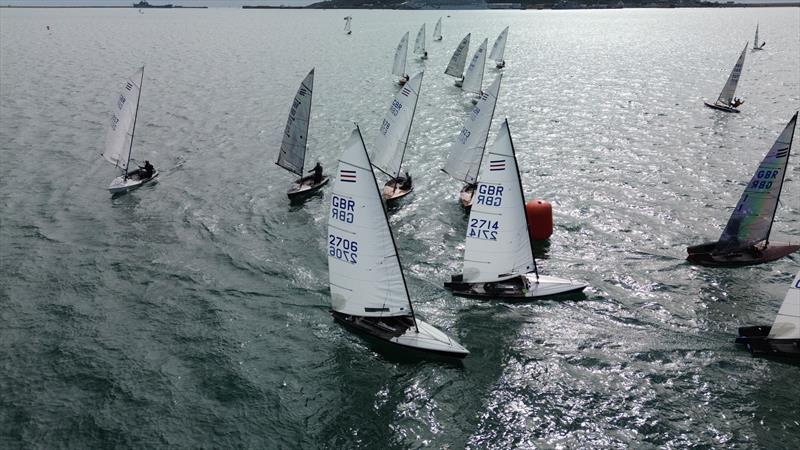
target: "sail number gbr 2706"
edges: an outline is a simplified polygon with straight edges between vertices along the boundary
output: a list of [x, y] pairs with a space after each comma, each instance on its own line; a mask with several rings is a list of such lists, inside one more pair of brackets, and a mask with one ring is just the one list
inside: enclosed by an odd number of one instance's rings
[[333, 234], [329, 234], [329, 255], [333, 257], [352, 264], [357, 264], [358, 243], [355, 241], [340, 237]]

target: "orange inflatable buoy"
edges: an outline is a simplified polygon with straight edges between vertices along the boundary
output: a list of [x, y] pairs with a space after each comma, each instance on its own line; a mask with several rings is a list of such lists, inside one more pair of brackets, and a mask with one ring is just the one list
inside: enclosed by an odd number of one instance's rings
[[532, 240], [546, 240], [552, 235], [553, 229], [553, 223], [552, 208], [550, 203], [544, 200], [538, 199], [534, 199], [526, 203], [525, 207], [530, 236]]

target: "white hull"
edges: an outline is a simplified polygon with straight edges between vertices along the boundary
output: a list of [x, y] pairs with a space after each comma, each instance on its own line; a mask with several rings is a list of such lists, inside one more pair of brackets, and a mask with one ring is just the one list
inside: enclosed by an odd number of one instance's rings
[[131, 176], [127, 178], [120, 176], [114, 179], [111, 183], [108, 188], [111, 194], [121, 194], [137, 188], [154, 179], [160, 174], [156, 169], [152, 177], [143, 180], [138, 178], [138, 176]]
[[419, 332], [414, 328], [409, 328], [405, 333], [398, 337], [393, 338], [389, 341], [400, 345], [424, 351], [442, 354], [453, 354], [453, 356], [464, 357], [469, 354], [469, 351], [444, 333], [431, 325], [417, 318], [416, 322]]
[[301, 198], [310, 195], [317, 191], [329, 181], [329, 177], [325, 175], [320, 183], [314, 184], [313, 181], [313, 175], [296, 180], [287, 191], [288, 199]]
[[[583, 283], [551, 276], [538, 276], [538, 282], [534, 273], [529, 273], [519, 277], [497, 282], [483, 283], [465, 283], [460, 280], [460, 276], [454, 276], [452, 282], [445, 283], [445, 287], [452, 289], [453, 293], [460, 296], [523, 299], [550, 297], [568, 293], [576, 293], [582, 291], [587, 285]], [[525, 284], [522, 283], [524, 277]]]

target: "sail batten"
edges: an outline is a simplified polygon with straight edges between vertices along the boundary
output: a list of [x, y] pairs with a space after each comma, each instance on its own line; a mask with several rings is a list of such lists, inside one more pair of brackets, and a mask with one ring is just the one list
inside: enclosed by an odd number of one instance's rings
[[381, 317], [413, 315], [412, 309], [399, 260], [385, 213], [381, 197], [359, 129], [355, 128], [348, 140], [338, 168], [331, 198], [327, 240], [329, 273], [332, 309], [338, 312], [358, 316]]
[[768, 241], [772, 223], [774, 219], [790, 153], [797, 116], [796, 112], [760, 164], [744, 191], [735, 208], [714, 250], [714, 254], [721, 254], [752, 246], [763, 241]]
[[399, 176], [404, 155], [407, 145], [423, 77], [423, 71], [412, 77], [398, 92], [391, 103], [380, 127], [375, 143], [375, 148], [372, 158], [372, 164], [388, 175], [394, 178]]
[[717, 105], [726, 106], [730, 106], [733, 100], [735, 93], [738, 84], [745, 59], [746, 53], [749, 43], [746, 44], [740, 55], [729, 76], [716, 102]]
[[393, 66], [392, 73], [393, 74], [401, 77], [406, 75], [405, 70], [406, 61], [407, 57], [407, 53], [409, 34], [410, 33], [406, 32], [401, 39], [396, 49]]
[[468, 33], [461, 41], [454, 52], [445, 71], [445, 74], [458, 78], [460, 78], [463, 74], [468, 54], [469, 46], [471, 37], [471, 33]]
[[473, 56], [464, 76], [464, 80], [462, 90], [478, 94], [481, 93], [482, 84], [486, 59], [486, 51], [488, 40], [484, 38], [484, 40]]
[[494, 43], [490, 53], [489, 58], [499, 63], [504, 60], [504, 53], [506, 45], [508, 35], [509, 27], [507, 26], [498, 36]]
[[481, 97], [466, 120], [451, 150], [443, 170], [454, 178], [471, 184], [476, 182], [489, 133], [503, 74], [499, 74], [495, 80]]
[[297, 175], [303, 176], [305, 156], [307, 145], [307, 136], [310, 123], [310, 115], [313, 92], [314, 74], [313, 68], [301, 83], [290, 108], [278, 158], [276, 164]]
[[129, 163], [135, 122], [138, 108], [139, 96], [143, 79], [144, 67], [140, 67], [126, 82], [122, 90], [117, 96], [116, 107], [111, 119], [110, 127], [106, 137], [105, 147], [101, 157], [126, 173]]

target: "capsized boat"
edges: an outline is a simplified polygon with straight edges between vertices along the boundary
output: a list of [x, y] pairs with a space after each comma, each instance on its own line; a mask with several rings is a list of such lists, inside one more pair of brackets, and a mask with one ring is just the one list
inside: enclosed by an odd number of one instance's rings
[[487, 39], [485, 39], [476, 51], [465, 73], [464, 80], [462, 86], [463, 91], [472, 93], [477, 95], [472, 100], [472, 104], [476, 104], [479, 98], [482, 94], [482, 84], [484, 73], [486, 59]]
[[460, 193], [460, 200], [463, 207], [469, 209], [472, 205], [474, 193], [477, 186], [477, 179], [489, 133], [502, 78], [501, 72], [489, 87], [482, 95], [466, 120], [452, 147], [443, 171], [456, 179], [466, 183]]
[[520, 177], [507, 120], [502, 125], [495, 141], [488, 152], [488, 162], [483, 164], [483, 172], [477, 187], [475, 201], [471, 209], [467, 231], [463, 273], [452, 276], [450, 281], [443, 285], [459, 296], [521, 299], [536, 298], [579, 292], [586, 288], [585, 284], [561, 278], [539, 275], [530, 238]]
[[800, 357], [800, 272], [798, 272], [793, 281], [791, 286], [786, 295], [772, 326], [766, 325], [741, 327], [737, 330], [739, 335], [735, 341], [738, 344], [744, 344], [754, 354]]
[[160, 173], [148, 163], [147, 165], [131, 171], [130, 164], [132, 160], [134, 136], [143, 79], [144, 65], [133, 76], [128, 79], [116, 102], [116, 110], [112, 115], [110, 127], [106, 137], [105, 149], [101, 156], [120, 170], [121, 175], [113, 179], [108, 188], [111, 194], [121, 194], [137, 188], [155, 179]]
[[769, 238], [773, 221], [778, 205], [791, 148], [797, 117], [796, 112], [760, 164], [744, 191], [718, 241], [687, 247], [688, 259], [692, 263], [709, 266], [736, 267], [764, 263], [778, 259], [800, 249], [800, 245], [780, 242], [771, 242]]
[[346, 35], [350, 35], [352, 33], [351, 29], [351, 25], [352, 17], [348, 15], [349, 16], [344, 17], [345, 22], [344, 31]]
[[436, 41], [440, 41], [443, 39], [441, 31], [442, 28], [441, 17], [437, 20], [434, 30], [433, 35], [433, 40]]
[[766, 43], [767, 42], [762, 42], [759, 46], [759, 26], [758, 23], [755, 32], [754, 41], [754, 45], [752, 49], [753, 50], [762, 50]]
[[460, 87], [462, 86], [464, 79], [464, 69], [468, 55], [471, 33], [468, 33], [461, 41], [455, 50], [446, 68], [444, 73], [453, 77], [457, 78], [455, 82], [455, 86]]
[[278, 157], [276, 164], [292, 173], [301, 176], [290, 187], [287, 192], [290, 201], [301, 201], [318, 191], [329, 181], [328, 177], [322, 174], [320, 166], [314, 168], [315, 175], [304, 176], [304, 168], [307, 146], [307, 138], [309, 126], [313, 92], [314, 74], [316, 70], [312, 69], [301, 83], [295, 96], [290, 109]]
[[375, 142], [375, 147], [372, 160], [372, 165], [390, 177], [383, 189], [383, 197], [387, 202], [392, 203], [404, 197], [414, 190], [411, 178], [407, 173], [401, 177], [401, 169], [419, 96], [423, 75], [422, 71], [411, 78], [394, 97], [383, 120]]
[[489, 58], [495, 61], [497, 69], [501, 69], [505, 67], [506, 63], [504, 59], [504, 53], [506, 45], [508, 35], [509, 27], [507, 26], [498, 36], [494, 43], [490, 53]]
[[392, 72], [395, 75], [399, 77], [398, 84], [403, 85], [408, 81], [408, 76], [405, 71], [409, 34], [407, 31], [399, 42], [395, 53]]
[[461, 358], [469, 354], [467, 349], [438, 329], [424, 322], [415, 315], [386, 213], [360, 130], [356, 127], [349, 139], [340, 160], [337, 177], [334, 183], [328, 225], [327, 243], [332, 315], [337, 322], [352, 330], [404, 349], [421, 351], [427, 354]]
[[428, 57], [425, 44], [426, 36], [426, 27], [424, 22], [417, 34], [415, 42], [414, 53], [419, 55], [421, 60], [427, 59]]
[[703, 102], [708, 107], [727, 112], [739, 113], [740, 111], [736, 108], [744, 102], [739, 99], [734, 97], [735, 91], [738, 84], [745, 59], [746, 51], [749, 44], [747, 42], [731, 72], [728, 79], [717, 100], [713, 103]]

